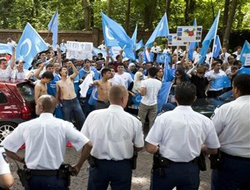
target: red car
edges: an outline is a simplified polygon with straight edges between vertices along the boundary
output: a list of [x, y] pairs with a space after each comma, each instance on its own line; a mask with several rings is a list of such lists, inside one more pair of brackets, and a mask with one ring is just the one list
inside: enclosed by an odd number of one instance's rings
[[34, 85], [31, 83], [27, 81], [0, 81], [0, 142], [20, 123], [35, 117], [35, 111], [34, 90]]

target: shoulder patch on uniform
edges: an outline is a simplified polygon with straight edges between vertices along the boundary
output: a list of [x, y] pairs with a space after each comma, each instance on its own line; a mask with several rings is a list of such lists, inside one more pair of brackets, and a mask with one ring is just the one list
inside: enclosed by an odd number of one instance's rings
[[7, 156], [5, 152], [3, 152], [2, 155], [4, 159], [6, 162], [7, 163], [9, 163]]

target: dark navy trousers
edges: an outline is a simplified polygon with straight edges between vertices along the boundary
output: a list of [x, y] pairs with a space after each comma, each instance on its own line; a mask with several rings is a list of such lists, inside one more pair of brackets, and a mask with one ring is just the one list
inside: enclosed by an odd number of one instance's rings
[[153, 170], [151, 178], [151, 185], [150, 190], [171, 190], [175, 187], [179, 190], [198, 190], [199, 186], [200, 179], [199, 178], [199, 169], [197, 164], [191, 163], [173, 163], [168, 167], [164, 168], [164, 176], [160, 176], [158, 171], [157, 170]]
[[88, 190], [106, 190], [110, 184], [112, 190], [130, 190], [131, 188], [132, 172], [130, 160], [115, 161], [105, 160], [96, 160], [96, 167], [90, 167], [89, 169], [89, 173]]
[[58, 176], [33, 176], [29, 181], [28, 185], [25, 188], [25, 190], [69, 190], [69, 188], [65, 186], [63, 181], [62, 179], [57, 177]]
[[212, 171], [212, 190], [249, 190], [250, 188], [250, 159], [245, 158], [239, 159], [234, 157], [228, 156], [223, 154], [223, 158], [224, 158], [220, 168]]

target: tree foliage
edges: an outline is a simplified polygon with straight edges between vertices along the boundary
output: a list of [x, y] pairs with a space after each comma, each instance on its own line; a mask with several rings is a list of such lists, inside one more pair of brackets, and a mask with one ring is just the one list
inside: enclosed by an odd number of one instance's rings
[[[130, 30], [133, 31], [136, 24], [138, 24], [140, 30], [153, 30], [166, 10], [167, 8], [169, 10], [168, 15], [169, 25], [170, 29], [175, 30], [177, 26], [184, 25], [192, 25], [193, 19], [196, 18], [198, 25], [202, 25], [205, 30], [210, 27], [219, 9], [222, 11], [219, 28], [223, 30], [223, 17], [225, 0], [142, 0], [131, 0], [130, 3], [129, 19], [129, 23], [126, 23], [127, 0], [14, 0], [10, 1], [4, 0], [0, 0], [1, 7], [0, 22], [0, 29], [23, 29], [27, 22], [29, 22], [38, 30], [46, 30], [49, 22], [57, 8], [59, 12], [59, 30], [82, 30], [86, 28], [96, 27], [101, 28], [101, 19], [100, 12], [102, 11], [107, 14], [109, 9], [112, 18]], [[249, 10], [250, 4], [250, 0], [238, 0], [234, 18], [229, 18], [233, 19], [232, 26], [232, 30], [249, 29], [250, 21], [250, 14]], [[89, 22], [85, 22], [86, 16], [83, 10], [89, 10]], [[83, 1], [87, 2], [87, 9], [84, 5]], [[90, 26], [86, 27], [86, 23]]]

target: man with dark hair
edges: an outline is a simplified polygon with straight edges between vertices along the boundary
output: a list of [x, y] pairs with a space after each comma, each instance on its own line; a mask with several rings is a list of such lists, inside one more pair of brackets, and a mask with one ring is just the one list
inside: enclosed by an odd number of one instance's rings
[[[68, 182], [62, 175], [63, 171], [60, 170], [60, 166], [63, 165], [66, 148], [66, 143], [70, 141], [77, 151], [81, 151], [81, 155], [76, 165], [73, 166], [72, 171], [74, 175], [78, 174], [84, 162], [88, 157], [92, 146], [88, 138], [75, 129], [72, 123], [52, 117], [57, 103], [55, 97], [48, 95], [43, 95], [37, 100], [36, 109], [36, 113], [40, 117], [29, 121], [21, 123], [11, 134], [6, 137], [2, 143], [8, 156], [13, 159], [23, 163], [27, 166], [27, 172], [25, 177], [27, 177], [28, 183], [25, 189], [28, 190], [53, 190], [51, 189], [69, 190], [68, 186]], [[20, 156], [17, 152], [24, 142], [26, 146], [25, 157]]]
[[111, 73], [110, 69], [108, 68], [104, 68], [101, 72], [102, 78], [101, 80], [95, 81], [92, 83], [97, 86], [98, 98], [97, 97], [96, 109], [102, 109], [107, 108], [109, 107], [109, 103], [108, 94], [111, 87], [111, 83], [108, 80], [110, 79]]
[[0, 57], [0, 79], [9, 80], [11, 78], [11, 74], [14, 68], [15, 62], [15, 58], [16, 52], [15, 54], [16, 50], [14, 46], [12, 49], [13, 49], [13, 52], [10, 65], [8, 67], [8, 65], [7, 61], [5, 57]]
[[50, 81], [54, 79], [53, 73], [52, 73], [48, 71], [47, 71], [43, 73], [40, 81], [37, 82], [35, 86], [35, 101], [37, 101], [40, 96], [47, 94], [47, 84], [51, 82]]
[[242, 74], [235, 77], [233, 81], [233, 95], [237, 99], [229, 103], [223, 105], [217, 110], [215, 110], [215, 114], [212, 119], [216, 129], [219, 139], [221, 146], [220, 150], [221, 152], [221, 159], [220, 166], [212, 171], [212, 190], [245, 190], [249, 189], [250, 185], [250, 75], [246, 74]]
[[[117, 67], [117, 71], [118, 71], [115, 75], [115, 77], [120, 77], [122, 79], [123, 83], [123, 85], [125, 85], [127, 89], [129, 85], [133, 80], [130, 74], [126, 72], [125, 73], [125, 68], [123, 63], [119, 63]], [[121, 85], [120, 83], [119, 85]]]
[[220, 146], [213, 123], [210, 119], [192, 110], [191, 106], [196, 98], [196, 89], [195, 85], [189, 82], [182, 82], [177, 85], [175, 95], [175, 99], [177, 103], [177, 107], [173, 111], [169, 111], [157, 117], [153, 126], [150, 130], [146, 138], [146, 148], [149, 153], [153, 154], [158, 153], [154, 156], [158, 156], [159, 160], [154, 159], [153, 175], [152, 177], [151, 188], [156, 190], [157, 189], [171, 190], [175, 187], [179, 189], [198, 190], [199, 186], [199, 168], [197, 162], [197, 158], [201, 152], [201, 148], [209, 154], [216, 154], [217, 150]]
[[142, 81], [141, 84], [141, 89], [139, 89], [139, 92], [142, 96], [141, 105], [140, 103], [138, 115], [140, 117], [142, 124], [143, 128], [146, 118], [147, 114], [148, 115], [149, 123], [149, 130], [152, 126], [154, 121], [157, 114], [157, 97], [162, 85], [161, 81], [155, 79], [158, 70], [156, 67], [152, 67], [148, 69], [148, 77], [147, 79]]
[[143, 149], [144, 143], [142, 129], [140, 121], [137, 118], [122, 110], [126, 107], [128, 99], [128, 92], [124, 86], [118, 85], [113, 85], [109, 91], [109, 98], [111, 105], [106, 109], [97, 110], [90, 113], [83, 126], [81, 132], [89, 138], [93, 144], [93, 148], [91, 152], [91, 156], [94, 161], [90, 166], [89, 173], [88, 190], [106, 190], [110, 184], [112, 190], [120, 190], [122, 189], [127, 190], [131, 189], [131, 181], [132, 175], [131, 160], [134, 150], [139, 151]]

